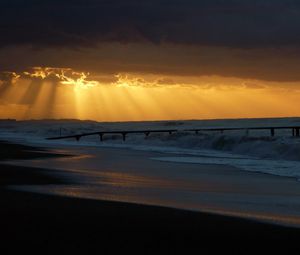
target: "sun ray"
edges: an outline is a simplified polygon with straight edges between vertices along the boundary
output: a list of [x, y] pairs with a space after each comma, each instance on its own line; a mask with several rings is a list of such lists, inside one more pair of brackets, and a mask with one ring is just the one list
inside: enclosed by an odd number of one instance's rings
[[[171, 79], [153, 75], [117, 75], [111, 82], [105, 83], [90, 78], [99, 76], [91, 76], [87, 73], [74, 71], [69, 68], [45, 68], [37, 67], [29, 71], [17, 73], [9, 72], [0, 82], [0, 99], [12, 116], [20, 118], [68, 118], [93, 119], [103, 121], [154, 120], [171, 119], [228, 118], [245, 117], [299, 116], [299, 82], [292, 82], [283, 87], [278, 83], [264, 83], [260, 81], [255, 81], [217, 77], [190, 78], [190, 80], [177, 77], [178, 83]], [[19, 105], [21, 110], [16, 110]]]

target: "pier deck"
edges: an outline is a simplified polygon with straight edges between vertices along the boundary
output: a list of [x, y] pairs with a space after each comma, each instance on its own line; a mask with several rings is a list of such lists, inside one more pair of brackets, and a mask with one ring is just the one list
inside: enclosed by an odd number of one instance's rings
[[184, 129], [179, 130], [177, 129], [151, 130], [153, 129], [145, 130], [129, 130], [107, 131], [101, 131], [88, 133], [84, 133], [72, 135], [65, 136], [51, 137], [45, 139], [49, 140], [53, 140], [70, 139], [74, 138], [78, 141], [83, 137], [95, 135], [99, 135], [101, 141], [103, 141], [103, 136], [107, 134], [120, 134], [125, 142], [127, 134], [143, 134], [147, 137], [152, 133], [166, 133], [171, 134], [179, 132], [195, 132], [197, 135], [201, 132], [219, 132], [223, 133], [226, 131], [245, 131], [249, 135], [250, 130], [269, 130], [272, 137], [274, 137], [277, 130], [291, 130], [292, 137], [300, 137], [300, 126], [275, 126], [273, 127], [247, 127], [249, 128], [241, 127], [236, 127], [206, 128]]

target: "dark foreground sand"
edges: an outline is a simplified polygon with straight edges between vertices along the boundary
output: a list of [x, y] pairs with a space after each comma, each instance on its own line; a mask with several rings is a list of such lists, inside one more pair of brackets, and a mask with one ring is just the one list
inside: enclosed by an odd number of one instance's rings
[[[89, 254], [107, 254], [117, 251], [121, 254], [126, 252], [144, 254], [156, 254], [162, 252], [169, 254], [179, 253], [186, 254], [207, 254], [217, 250], [223, 253], [227, 252], [239, 254], [282, 251], [286, 254], [292, 253], [292, 247], [298, 249], [300, 238], [300, 229], [288, 228], [235, 218], [166, 208], [113, 202], [99, 201], [53, 196], [7, 190], [7, 185], [30, 184], [57, 184], [65, 182], [50, 176], [48, 170], [12, 166], [0, 164], [0, 231], [1, 235], [0, 244], [0, 250], [9, 247], [10, 251], [2, 254], [12, 254], [13, 250], [21, 249], [23, 253], [28, 250], [34, 250], [42, 254], [70, 254], [74, 253]], [[16, 145], [0, 142], [0, 159], [31, 158], [56, 155], [36, 152], [37, 148]]]

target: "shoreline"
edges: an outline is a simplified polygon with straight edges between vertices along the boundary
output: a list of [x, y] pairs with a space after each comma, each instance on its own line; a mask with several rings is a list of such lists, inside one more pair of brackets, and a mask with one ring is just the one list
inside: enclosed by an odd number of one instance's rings
[[[196, 149], [192, 148], [174, 146], [167, 143], [165, 146], [160, 146], [159, 144], [151, 143], [151, 138], [149, 144], [124, 143], [124, 144], [118, 142], [116, 143], [96, 142], [100, 139], [96, 137], [91, 140], [82, 140], [78, 142], [72, 140], [51, 142], [41, 139], [41, 137], [33, 137], [32, 141], [27, 141], [22, 134], [22, 136], [15, 140], [10, 137], [11, 141], [17, 143], [28, 144], [32, 146], [41, 146], [56, 149], [58, 145], [60, 148], [69, 147], [78, 148], [82, 147], [89, 148], [97, 148], [123, 150], [129, 150], [137, 152], [144, 152], [162, 153], [168, 155], [168, 158], [178, 155], [183, 156], [182, 163], [188, 163], [193, 164], [190, 162], [186, 162], [186, 158], [189, 161], [196, 161], [195, 164], [199, 164], [197, 160], [203, 162], [200, 164], [232, 166], [246, 172], [259, 173], [282, 177], [292, 178], [299, 181], [300, 171], [299, 173], [300, 165], [299, 160], [282, 158], [279, 156], [275, 158], [266, 156], [258, 157], [260, 156], [244, 153], [238, 153], [234, 151], [203, 148]], [[285, 144], [285, 150], [291, 150], [291, 156], [299, 150], [299, 144], [292, 144], [290, 147]], [[277, 144], [277, 148], [281, 148], [282, 152], [284, 148]], [[298, 141], [296, 138], [292, 141]], [[253, 151], [257, 150], [252, 147]], [[176, 161], [178, 164], [182, 162]], [[262, 148], [256, 148], [259, 150]], [[161, 156], [165, 158], [167, 156]], [[240, 157], [243, 160], [239, 160]]]
[[[9, 190], [5, 186], [13, 184], [60, 184], [66, 181], [56, 178], [48, 174], [47, 169], [33, 168], [0, 164], [0, 199], [1, 203], [0, 216], [0, 228], [3, 245], [14, 245], [19, 244], [30, 250], [35, 249], [41, 251], [45, 254], [52, 254], [58, 251], [79, 252], [90, 252], [95, 248], [101, 251], [110, 252], [114, 250], [137, 250], [144, 254], [160, 251], [175, 251], [196, 248], [207, 251], [216, 250], [222, 248], [217, 245], [211, 246], [211, 242], [232, 244], [234, 242], [245, 245], [255, 245], [251, 249], [259, 251], [263, 248], [276, 250], [286, 243], [290, 246], [296, 245], [300, 237], [300, 229], [280, 226], [240, 218], [155, 206], [65, 197]], [[24, 157], [24, 153], [30, 158], [34, 154], [27, 154], [30, 147], [14, 145], [15, 158]], [[222, 249], [241, 251], [238, 247], [227, 246]], [[35, 150], [35, 157], [42, 156], [32, 146], [31, 150]]]

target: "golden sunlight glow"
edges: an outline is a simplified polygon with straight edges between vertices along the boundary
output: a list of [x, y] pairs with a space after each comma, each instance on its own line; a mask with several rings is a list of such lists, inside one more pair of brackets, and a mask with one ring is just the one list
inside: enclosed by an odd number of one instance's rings
[[101, 121], [127, 121], [150, 120], [181, 119], [243, 118], [260, 117], [283, 117], [300, 115], [300, 83], [293, 83], [285, 84], [245, 80], [233, 78], [215, 77], [191, 77], [183, 79], [182, 77], [166, 77], [119, 74], [115, 76], [115, 81], [106, 83], [90, 80], [88, 73], [76, 72], [70, 69], [46, 68], [36, 68], [31, 72], [25, 72], [21, 75], [15, 73], [11, 74], [12, 80], [9, 86], [0, 85], [0, 118], [34, 119], [49, 118], [67, 118], [90, 119]]
[[[24, 74], [30, 77], [35, 78], [40, 78], [44, 79], [48, 77], [53, 74], [56, 75], [56, 72], [62, 72], [66, 69], [51, 68], [45, 67], [46, 68], [38, 67], [34, 67], [32, 70], [32, 72], [24, 72]], [[66, 70], [68, 70], [67, 68]]]
[[89, 75], [89, 73], [80, 72], [76, 72], [69, 68], [62, 68], [40, 67], [34, 67], [31, 72], [23, 72], [24, 75], [33, 78], [38, 78], [45, 79], [49, 78], [51, 79], [56, 78], [62, 84], [69, 85], [73, 85], [76, 89], [83, 88], [87, 88], [97, 86], [99, 83], [96, 81], [91, 80], [87, 80]]
[[62, 79], [61, 83], [63, 84], [70, 85], [74, 85], [76, 89], [81, 88], [88, 89], [86, 88], [97, 86], [99, 83], [96, 81], [88, 81], [86, 80], [87, 76], [85, 73], [81, 73], [80, 77], [76, 79], [72, 79], [72, 78], [65, 76], [62, 77]]

